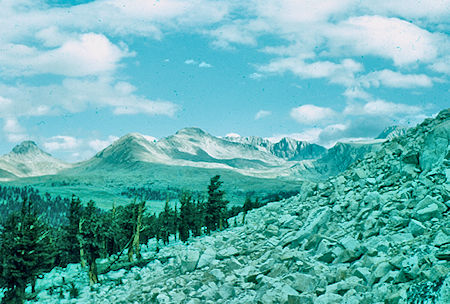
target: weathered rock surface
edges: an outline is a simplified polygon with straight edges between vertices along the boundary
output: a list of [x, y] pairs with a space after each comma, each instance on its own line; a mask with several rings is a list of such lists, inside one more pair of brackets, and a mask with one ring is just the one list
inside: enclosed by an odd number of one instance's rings
[[[161, 249], [147, 266], [101, 276], [102, 284], [91, 289], [75, 275], [69, 276], [68, 271], [56, 270], [48, 275], [55, 280], [55, 272], [74, 280], [81, 291], [78, 299], [60, 299], [49, 294], [48, 279], [38, 281], [38, 298], [47, 303], [309, 303], [450, 303], [450, 222], [449, 218], [450, 182], [449, 177], [450, 159], [449, 146], [450, 110], [445, 110], [437, 116], [408, 131], [405, 136], [395, 138], [383, 145], [381, 151], [369, 153], [364, 160], [351, 166], [349, 170], [320, 184], [304, 184], [299, 195], [249, 212], [245, 223], [211, 235], [191, 239], [189, 245], [174, 243]], [[242, 213], [235, 222], [242, 223]], [[143, 256], [155, 253], [143, 251]]]

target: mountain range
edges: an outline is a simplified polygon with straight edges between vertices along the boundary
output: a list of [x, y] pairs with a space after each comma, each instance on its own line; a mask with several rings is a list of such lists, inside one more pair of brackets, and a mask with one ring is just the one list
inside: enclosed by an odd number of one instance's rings
[[[450, 108], [408, 130], [406, 135], [384, 142], [379, 150], [352, 164], [347, 170], [318, 183], [306, 182], [302, 185], [299, 194], [240, 214], [228, 220], [229, 228], [199, 237], [190, 237], [186, 243], [172, 238], [166, 246], [154, 237], [140, 247], [142, 259], [131, 267], [124, 256], [122, 265], [112, 269], [111, 259], [97, 259], [99, 269], [109, 269], [99, 276], [101, 283], [90, 287], [86, 269], [77, 264], [70, 264], [65, 268], [57, 267], [37, 280], [35, 298], [44, 303], [228, 303], [232, 304], [249, 303], [383, 303], [450, 304]], [[332, 149], [331, 156], [346, 153], [349, 146], [338, 144]], [[76, 299], [69, 299], [75, 286], [79, 292]], [[113, 255], [114, 263], [121, 257]]]
[[[241, 197], [247, 191], [276, 191], [293, 189], [306, 180], [322, 180], [343, 171], [352, 163], [370, 152], [377, 151], [386, 139], [400, 133], [398, 128], [387, 129], [376, 140], [338, 143], [330, 149], [314, 144], [289, 138], [284, 138], [275, 143], [261, 137], [216, 137], [198, 128], [185, 128], [173, 135], [156, 141], [149, 140], [147, 136], [135, 133], [125, 135], [86, 161], [70, 164], [57, 159], [42, 150], [32, 141], [26, 141], [18, 145], [9, 153], [0, 157], [0, 181], [16, 184], [30, 184], [52, 193], [67, 195], [77, 191], [89, 193], [103, 191], [97, 195], [105, 199], [105, 192], [117, 192], [121, 189], [131, 186], [146, 186], [158, 189], [174, 188], [197, 190], [204, 188], [210, 177], [216, 174], [220, 174], [228, 186], [228, 192], [239, 193]], [[106, 199], [112, 199], [107, 194]]]

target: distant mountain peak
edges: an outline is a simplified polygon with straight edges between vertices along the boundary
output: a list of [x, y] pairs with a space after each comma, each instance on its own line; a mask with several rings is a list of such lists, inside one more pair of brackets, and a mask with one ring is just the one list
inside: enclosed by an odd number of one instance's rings
[[385, 139], [389, 140], [395, 137], [397, 137], [406, 134], [408, 128], [396, 125], [395, 125], [393, 126], [389, 126], [384, 129], [376, 138], [377, 139]]
[[34, 141], [33, 141], [27, 140], [29, 141], [24, 141], [13, 148], [12, 152], [16, 154], [26, 154], [34, 152], [39, 152], [44, 153], [37, 145]]
[[133, 140], [141, 140], [146, 138], [141, 134], [136, 132], [132, 132], [125, 135], [120, 138], [119, 139], [118, 141]]
[[177, 135], [201, 135], [203, 136], [208, 134], [208, 133], [201, 129], [197, 127], [186, 127], [188, 128], [184, 128], [176, 132]]

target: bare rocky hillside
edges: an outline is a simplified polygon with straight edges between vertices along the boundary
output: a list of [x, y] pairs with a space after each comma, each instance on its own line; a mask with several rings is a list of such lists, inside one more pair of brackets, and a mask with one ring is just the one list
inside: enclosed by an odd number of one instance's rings
[[[163, 248], [156, 254], [151, 243], [144, 249], [144, 257], [155, 259], [144, 267], [112, 272], [102, 276], [103, 283], [91, 289], [87, 286], [87, 276], [76, 267], [71, 267], [73, 271], [57, 269], [38, 282], [39, 299], [46, 302], [121, 303], [331, 303], [450, 303], [450, 222], [449, 218], [450, 200], [450, 110], [444, 110], [435, 119], [428, 119], [402, 136], [386, 142], [378, 152], [371, 152], [363, 160], [351, 165], [347, 171], [318, 184], [304, 184], [301, 195], [248, 212], [242, 224], [243, 214], [231, 219], [231, 228], [211, 235], [189, 240], [189, 244], [175, 243]], [[56, 295], [50, 295], [49, 290], [63, 275], [66, 283], [73, 281], [80, 291], [78, 298], [62, 300]]]

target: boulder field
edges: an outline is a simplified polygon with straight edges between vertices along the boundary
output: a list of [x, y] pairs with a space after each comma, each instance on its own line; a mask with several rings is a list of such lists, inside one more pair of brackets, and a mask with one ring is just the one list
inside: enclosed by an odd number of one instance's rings
[[[321, 183], [304, 183], [299, 195], [249, 212], [244, 219], [242, 213], [230, 220], [230, 228], [207, 236], [190, 239], [188, 244], [175, 242], [154, 253], [151, 244], [143, 247], [143, 255], [154, 259], [144, 267], [110, 272], [101, 276], [102, 283], [89, 288], [85, 275], [77, 265], [69, 265], [72, 269], [55, 269], [38, 282], [38, 299], [47, 303], [233, 303], [303, 303], [307, 304], [352, 303], [450, 303], [450, 121], [450, 110], [444, 110], [436, 118], [428, 119], [402, 136], [386, 142], [379, 151], [370, 153], [362, 160], [350, 166], [348, 170]], [[73, 300], [67, 295], [49, 294], [51, 284], [63, 278], [66, 284], [72, 281], [81, 294]]]

